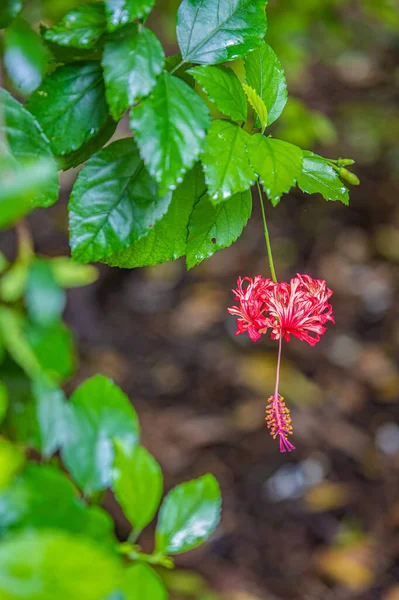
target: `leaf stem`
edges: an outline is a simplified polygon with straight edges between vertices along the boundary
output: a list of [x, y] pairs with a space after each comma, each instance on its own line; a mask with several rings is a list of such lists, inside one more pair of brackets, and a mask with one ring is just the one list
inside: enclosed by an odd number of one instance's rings
[[15, 224], [15, 229], [17, 238], [18, 252], [18, 258], [20, 262], [29, 262], [30, 259], [34, 252], [33, 247], [33, 241], [31, 232], [28, 223], [22, 219]]
[[274, 265], [271, 246], [269, 234], [267, 224], [262, 194], [259, 182], [257, 179], [257, 186], [262, 214], [262, 216], [264, 227], [264, 232], [267, 252], [270, 270], [272, 278], [274, 283], [278, 283], [275, 270]]
[[179, 64], [174, 67], [170, 72], [171, 75], [175, 73], [178, 69], [184, 65], [186, 61], [184, 60], [182, 60]]

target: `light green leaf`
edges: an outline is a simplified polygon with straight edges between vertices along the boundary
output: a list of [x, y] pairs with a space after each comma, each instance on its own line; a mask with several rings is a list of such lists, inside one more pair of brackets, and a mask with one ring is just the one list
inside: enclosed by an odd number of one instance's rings
[[28, 95], [32, 92], [40, 85], [47, 66], [47, 54], [40, 38], [31, 27], [28, 22], [21, 18], [17, 18], [10, 27], [6, 30], [4, 38], [4, 64], [8, 74], [17, 91], [23, 95]]
[[255, 182], [255, 173], [249, 162], [246, 145], [251, 137], [237, 125], [224, 120], [214, 120], [207, 137], [202, 159], [206, 182], [208, 186], [211, 199], [216, 203], [224, 200], [235, 193], [243, 192], [250, 188]]
[[[15, 166], [15, 172], [18, 173], [18, 169], [26, 169], [32, 184], [30, 199], [32, 207], [47, 207], [51, 205], [57, 200], [59, 187], [56, 164], [53, 157], [48, 140], [43, 133], [39, 125], [32, 115], [4, 89], [0, 88], [0, 110], [3, 116], [0, 122], [0, 153], [10, 153], [11, 158], [7, 158], [9, 166], [12, 162]], [[13, 179], [15, 186], [13, 193], [26, 195], [26, 186], [23, 182], [19, 183]], [[37, 173], [33, 174], [36, 167]]]
[[117, 500], [126, 516], [137, 534], [147, 526], [153, 519], [160, 503], [163, 489], [163, 479], [162, 472], [157, 462], [146, 449], [141, 446], [129, 449], [125, 448], [123, 444], [115, 442], [115, 457], [111, 476], [112, 480], [111, 486]]
[[164, 54], [162, 46], [153, 32], [146, 28], [135, 24], [131, 24], [109, 36], [105, 44], [102, 62], [106, 89], [106, 96], [113, 118], [117, 121], [128, 108], [134, 104], [138, 98], [142, 98], [148, 95], [156, 84], [157, 78], [162, 73], [164, 62]]
[[48, 457], [60, 448], [66, 431], [66, 401], [64, 393], [44, 378], [40, 378], [33, 381], [33, 394], [35, 401], [35, 411], [37, 430], [37, 434], [35, 442], [36, 449], [40, 451], [43, 456]]
[[25, 298], [28, 314], [32, 322], [46, 326], [55, 323], [61, 315], [65, 307], [66, 299], [64, 292], [55, 280], [49, 262], [35, 257], [30, 267], [26, 287]]
[[129, 567], [125, 572], [122, 588], [124, 592], [124, 600], [167, 600], [168, 596], [167, 591], [163, 582], [159, 575], [148, 565], [138, 563]]
[[296, 146], [283, 141], [271, 138], [265, 137], [260, 134], [256, 134], [250, 138], [248, 145], [250, 160], [252, 165], [259, 177], [265, 191], [269, 199], [274, 207], [278, 204], [282, 195], [290, 190], [295, 183], [301, 172], [302, 167], [303, 155], [302, 150]]
[[167, 212], [155, 225], [144, 238], [122, 251], [107, 258], [104, 262], [112, 266], [118, 266], [124, 268], [132, 268], [153, 265], [176, 259], [184, 255], [186, 251], [187, 228], [189, 219], [195, 203], [206, 191], [205, 181], [199, 163], [193, 169], [188, 172], [183, 181], [173, 193], [171, 202]]
[[122, 573], [122, 567], [114, 552], [85, 537], [61, 531], [27, 531], [4, 539], [0, 544], [0, 595], [3, 600], [71, 600], [101, 600], [118, 586]]
[[22, 8], [22, 0], [2, 0], [0, 8], [0, 29], [8, 27], [13, 20], [18, 14]]
[[36, 358], [39, 363], [41, 372], [47, 375], [52, 381], [61, 383], [73, 375], [76, 366], [74, 345], [72, 333], [62, 322], [57, 322], [49, 326], [29, 325], [25, 327], [25, 336]]
[[270, 46], [266, 43], [262, 42], [257, 49], [250, 53], [245, 58], [245, 62], [246, 80], [248, 85], [254, 88], [265, 104], [268, 112], [268, 125], [271, 125], [281, 114], [287, 102], [288, 97], [286, 79], [281, 65], [276, 55]]
[[150, 229], [166, 212], [171, 200], [171, 194], [166, 194], [163, 198], [159, 198], [157, 185], [150, 177], [141, 159], [134, 141], [130, 138], [117, 141], [103, 149], [89, 160], [81, 171], [75, 184], [69, 202], [70, 228], [70, 242], [73, 258], [82, 262], [89, 262], [93, 260], [100, 260], [130, 245], [147, 234]]
[[266, 0], [212, 0], [183, 0], [178, 10], [177, 23], [177, 37], [182, 56], [185, 61], [203, 64], [216, 64], [242, 57], [259, 45], [266, 33], [267, 25], [265, 12]]
[[154, 5], [156, 0], [105, 0], [106, 11], [108, 22], [108, 29], [112, 31], [127, 24], [128, 23], [137, 19], [145, 19], [151, 11]]
[[246, 121], [248, 109], [245, 95], [240, 82], [233, 70], [224, 66], [199, 66], [188, 71], [204, 90], [208, 96], [211, 102], [213, 102], [221, 112], [237, 121]]
[[62, 456], [65, 463], [77, 483], [86, 494], [102, 490], [109, 486], [111, 481], [111, 471], [114, 458], [114, 451], [112, 440], [116, 439], [128, 450], [137, 445], [139, 438], [139, 426], [137, 416], [127, 396], [112, 381], [101, 375], [97, 375], [83, 383], [73, 394], [70, 401], [68, 416], [69, 432], [62, 449]]
[[201, 98], [183, 81], [165, 72], [159, 79], [157, 84], [148, 98], [144, 99], [140, 105], [131, 111], [131, 126], [136, 135], [136, 139], [143, 159], [150, 173], [160, 186], [160, 194], [164, 194], [181, 182], [184, 174], [197, 160], [203, 145], [205, 134], [209, 124], [209, 115], [207, 107]]
[[64, 171], [76, 167], [85, 162], [94, 154], [98, 151], [107, 143], [114, 133], [116, 128], [117, 124], [110, 116], [107, 121], [97, 134], [77, 150], [64, 155], [57, 157], [58, 168]]
[[53, 275], [58, 285], [64, 288], [74, 288], [88, 285], [95, 282], [98, 278], [99, 274], [97, 269], [90, 265], [83, 265], [73, 262], [69, 257], [63, 256], [52, 258], [50, 264]]
[[24, 292], [29, 269], [29, 263], [26, 262], [16, 261], [12, 265], [8, 271], [4, 274], [0, 280], [0, 297], [3, 301], [13, 303], [22, 298]]
[[33, 379], [41, 373], [41, 366], [36, 356], [24, 335], [24, 319], [22, 315], [15, 310], [1, 305], [0, 310], [0, 335], [6, 349], [16, 363]]
[[156, 532], [156, 552], [167, 554], [178, 554], [193, 549], [205, 541], [214, 531], [220, 520], [221, 502], [221, 496], [219, 486], [213, 475], [208, 474], [200, 478], [180, 485], [171, 490], [164, 500], [161, 507]]
[[64, 16], [58, 24], [46, 30], [43, 37], [47, 41], [63, 46], [85, 49], [90, 49], [96, 46], [97, 43], [106, 30], [106, 21], [104, 8], [104, 4], [100, 2], [83, 4], [73, 9]]
[[210, 257], [216, 252], [231, 245], [240, 236], [250, 217], [252, 208], [252, 199], [250, 189], [245, 192], [240, 193], [215, 206], [211, 202], [206, 194], [198, 201], [190, 218], [189, 225], [189, 232], [187, 242], [187, 268], [189, 269]]
[[260, 123], [263, 133], [267, 126], [268, 122], [268, 116], [267, 109], [262, 99], [253, 88], [245, 84], [241, 84], [251, 105]]
[[5, 417], [7, 411], [8, 405], [8, 392], [6, 387], [0, 380], [0, 424], [2, 423]]
[[33, 93], [28, 100], [27, 107], [37, 119], [49, 139], [54, 155], [64, 155], [77, 150], [98, 134], [105, 125], [108, 119], [108, 110], [105, 98], [105, 91], [101, 66], [99, 62], [89, 62], [71, 65], [61, 66], [45, 78], [40, 88]]
[[[17, 473], [23, 468], [25, 461], [25, 456], [21, 448], [13, 444], [4, 438], [0, 437], [0, 498], [3, 489], [7, 488]], [[0, 511], [1, 509], [1, 502], [0, 504]]]
[[349, 203], [349, 191], [342, 183], [337, 172], [320, 156], [309, 151], [304, 151], [304, 156], [302, 172], [298, 178], [298, 185], [302, 191], [310, 194], [319, 193], [327, 200], [338, 200], [347, 206]]

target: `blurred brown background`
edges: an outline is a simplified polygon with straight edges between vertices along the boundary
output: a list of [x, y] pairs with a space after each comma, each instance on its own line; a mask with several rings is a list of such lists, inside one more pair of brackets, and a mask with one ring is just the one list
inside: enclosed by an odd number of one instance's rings
[[[296, 452], [282, 456], [264, 426], [264, 406], [274, 387], [276, 344], [266, 339], [257, 344], [234, 336], [235, 321], [226, 313], [238, 275], [269, 274], [256, 194], [253, 216], [240, 241], [187, 274], [183, 261], [131, 271], [100, 266], [101, 276], [97, 284], [69, 292], [66, 319], [75, 331], [81, 355], [79, 373], [72, 385], [98, 371], [110, 376], [132, 397], [143, 426], [143, 441], [164, 468], [167, 487], [210, 470], [219, 479], [225, 500], [222, 524], [210, 543], [176, 562], [183, 570], [167, 576], [175, 599], [218, 600], [294, 600], [399, 599], [399, 319], [398, 287], [399, 275], [399, 10], [396, 0], [276, 0], [269, 3], [269, 41], [286, 69], [291, 99], [272, 133], [330, 157], [353, 156], [362, 185], [352, 191], [350, 208], [293, 190], [276, 209], [267, 209], [278, 278], [287, 279], [301, 271], [324, 279], [335, 292], [332, 300], [336, 322], [314, 349], [295, 339], [284, 346], [281, 391], [292, 408]], [[49, 255], [68, 254], [66, 201], [77, 172], [64, 173], [62, 201], [50, 209], [37, 211], [30, 219], [38, 253]], [[176, 51], [174, 27], [177, 0], [161, 0], [149, 22], [171, 53]], [[56, 19], [70, 8], [68, 1], [48, 2], [47, 7]], [[12, 254], [13, 232], [2, 234], [2, 249]], [[117, 514], [118, 532], [123, 539], [128, 530], [122, 514]], [[116, 135], [128, 135], [127, 125], [122, 125]], [[113, 498], [107, 498], [108, 507], [114, 511]]]

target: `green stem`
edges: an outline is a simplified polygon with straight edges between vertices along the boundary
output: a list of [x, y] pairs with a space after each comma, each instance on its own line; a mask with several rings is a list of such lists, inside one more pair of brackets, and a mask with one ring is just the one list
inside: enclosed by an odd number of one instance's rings
[[186, 61], [184, 60], [182, 60], [179, 64], [174, 67], [170, 72], [170, 74], [174, 74], [178, 69], [184, 65]]
[[272, 278], [274, 283], [278, 283], [275, 270], [274, 265], [271, 246], [269, 234], [267, 224], [262, 194], [259, 182], [257, 179], [257, 185], [263, 221], [264, 227], [264, 232], [267, 252], [270, 270]]
[[134, 545], [140, 535], [141, 531], [141, 529], [139, 529], [133, 528], [128, 538], [128, 542]]

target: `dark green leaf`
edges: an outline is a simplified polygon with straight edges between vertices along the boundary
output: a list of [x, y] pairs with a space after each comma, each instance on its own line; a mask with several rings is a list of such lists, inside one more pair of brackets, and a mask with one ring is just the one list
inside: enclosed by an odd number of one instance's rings
[[6, 439], [0, 437], [0, 498], [3, 489], [5, 489], [12, 481], [18, 472], [23, 468], [25, 461], [25, 456], [21, 448], [13, 444]]
[[8, 27], [13, 20], [18, 14], [22, 8], [22, 0], [2, 0], [0, 7], [0, 29]]
[[150, 177], [143, 163], [133, 140], [129, 138], [115, 142], [102, 150], [88, 161], [80, 173], [69, 201], [71, 245], [73, 257], [82, 262], [88, 262], [92, 260], [100, 260], [144, 237], [157, 220], [165, 214], [171, 201], [171, 193], [159, 199], [157, 185]]
[[210, 100], [215, 103], [218, 109], [226, 115], [237, 121], [246, 121], [248, 108], [246, 98], [240, 82], [233, 70], [224, 66], [200, 66], [188, 71], [204, 90], [207, 94]]
[[213, 475], [208, 474], [200, 478], [180, 485], [171, 490], [164, 500], [161, 507], [156, 532], [156, 551], [165, 554], [178, 554], [193, 549], [205, 541], [214, 531], [220, 520], [221, 502], [221, 496], [219, 486]]
[[105, 489], [111, 483], [111, 471], [114, 458], [113, 439], [118, 440], [127, 450], [137, 445], [139, 437], [139, 426], [137, 416], [127, 396], [110, 380], [105, 377], [98, 375], [84, 382], [72, 395], [68, 416], [69, 424], [69, 432], [62, 449], [62, 456], [65, 463], [75, 480], [86, 494]]
[[65, 474], [60, 470], [54, 467], [31, 463], [26, 468], [23, 473], [14, 479], [9, 487], [0, 490], [0, 531], [3, 536], [7, 532], [25, 529], [52, 529], [63, 530], [86, 535], [97, 540], [102, 543], [112, 543], [113, 523], [109, 515], [101, 509], [88, 507], [79, 496], [77, 490]]
[[340, 200], [344, 205], [349, 205], [349, 191], [343, 184], [338, 174], [331, 165], [328, 164], [325, 159], [309, 151], [304, 151], [304, 156], [302, 173], [298, 176], [298, 184], [301, 190], [309, 194], [320, 193], [327, 200]]
[[28, 312], [30, 319], [35, 323], [46, 326], [58, 321], [65, 307], [66, 300], [64, 291], [60, 287], [54, 278], [51, 267], [49, 262], [42, 259], [36, 258], [31, 264], [26, 286], [26, 294], [25, 298]]
[[63, 323], [59, 322], [50, 326], [44, 327], [42, 326], [30, 325], [25, 328], [25, 332], [26, 338], [40, 366], [41, 372], [47, 374], [54, 382], [61, 382], [67, 379], [73, 374], [75, 367], [75, 353], [72, 333]]
[[114, 552], [85, 537], [61, 531], [26, 531], [14, 536], [6, 538], [0, 543], [0, 597], [4, 600], [72, 600], [101, 600], [118, 586], [122, 573], [122, 568]]
[[114, 133], [116, 128], [117, 124], [110, 116], [106, 123], [98, 133], [81, 147], [79, 150], [57, 157], [57, 161], [59, 168], [65, 171], [69, 169], [74, 168], [85, 162], [94, 154], [98, 151], [107, 143]]
[[159, 184], [161, 195], [174, 188], [181, 182], [184, 174], [194, 163], [197, 159], [201, 150], [209, 123], [209, 115], [207, 107], [201, 98], [183, 81], [165, 72], [160, 78], [151, 95], [147, 98], [136, 108], [132, 110], [131, 119], [131, 127], [135, 133], [141, 155], [150, 173]]
[[6, 386], [0, 380], [0, 424], [2, 423], [6, 414], [8, 406], [8, 392]]
[[266, 33], [267, 25], [265, 12], [266, 0], [203, 0], [183, 0], [178, 10], [177, 25], [177, 35], [182, 57], [186, 61], [202, 64], [215, 64], [242, 57], [259, 45]]
[[181, 54], [174, 54], [165, 58], [165, 67], [166, 71], [174, 74], [174, 76], [179, 78], [186, 82], [191, 88], [195, 88], [195, 81], [193, 77], [187, 71], [192, 67], [191, 63], [182, 62]]
[[171, 202], [167, 212], [155, 225], [146, 236], [128, 248], [107, 258], [105, 262], [110, 265], [126, 268], [132, 268], [159, 264], [171, 260], [175, 260], [185, 254], [188, 222], [195, 203], [205, 193], [206, 189], [203, 175], [199, 163], [194, 168], [186, 174], [183, 183], [179, 185], [173, 194]]
[[112, 31], [128, 23], [137, 19], [142, 19], [147, 17], [151, 11], [154, 5], [156, 0], [105, 0], [106, 11], [108, 22], [108, 29]]
[[28, 22], [21, 18], [17, 18], [10, 27], [6, 30], [4, 38], [4, 63], [8, 74], [17, 91], [23, 95], [28, 95], [39, 86], [46, 69], [47, 61], [47, 54], [40, 38], [31, 27]]
[[241, 235], [242, 231], [251, 215], [252, 205], [252, 199], [250, 190], [237, 194], [214, 207], [206, 193], [196, 204], [189, 223], [189, 233], [187, 241], [187, 269], [191, 268], [205, 259], [209, 258], [216, 252], [231, 245]]
[[163, 481], [162, 472], [157, 462], [146, 449], [141, 446], [137, 446], [128, 450], [121, 444], [115, 441], [115, 458], [112, 471], [112, 489], [125, 515], [137, 533], [144, 529], [153, 519], [160, 503], [163, 489]]
[[95, 3], [83, 4], [67, 13], [58, 24], [45, 31], [44, 36], [45, 40], [59, 45], [83, 49], [94, 48], [106, 29], [106, 21], [104, 7], [103, 3]]
[[245, 63], [246, 78], [248, 85], [255, 89], [264, 102], [268, 112], [268, 125], [272, 124], [281, 114], [286, 104], [288, 96], [287, 91], [287, 86], [284, 72], [276, 55], [270, 46], [263, 41], [258, 48], [246, 56]]
[[255, 180], [255, 173], [249, 162], [246, 145], [250, 136], [237, 125], [225, 120], [214, 120], [207, 137], [205, 146], [202, 156], [202, 161], [204, 169], [206, 182], [208, 186], [211, 199], [216, 202], [220, 202], [236, 193], [245, 191], [251, 187]]
[[48, 207], [57, 200], [59, 188], [56, 165], [48, 141], [37, 122], [31, 114], [5, 90], [0, 88], [0, 109], [3, 115], [0, 125], [0, 151], [9, 152], [17, 164], [22, 168], [28, 168], [31, 164], [33, 169], [33, 165], [38, 166], [38, 161], [43, 161], [43, 166], [39, 168], [39, 173], [36, 178], [31, 173], [34, 191], [39, 185], [39, 178], [42, 183], [40, 191], [32, 194], [31, 201], [33, 207], [38, 206]]
[[137, 99], [147, 96], [155, 86], [157, 78], [163, 70], [164, 60], [164, 54], [162, 46], [153, 32], [148, 29], [136, 24], [130, 24], [111, 35], [105, 43], [102, 63], [104, 71], [104, 76], [106, 87], [106, 96], [112, 115], [117, 121], [127, 109], [135, 103]]
[[125, 572], [122, 587], [124, 594], [124, 600], [167, 600], [168, 596], [167, 591], [163, 582], [159, 575], [148, 565], [142, 564], [141, 563], [130, 566]]
[[60, 448], [66, 431], [66, 407], [64, 393], [44, 378], [39, 378], [33, 384], [33, 393], [35, 401], [35, 412], [36, 436], [35, 445], [36, 449], [40, 451], [43, 456], [48, 457]]
[[61, 46], [46, 39], [46, 32], [50, 29], [43, 24], [40, 24], [40, 32], [43, 40], [47, 48], [51, 53], [53, 62], [66, 64], [81, 61], [97, 61], [101, 60], [102, 52], [102, 44], [103, 38], [99, 40], [93, 48], [77, 48], [70, 46]]
[[28, 100], [27, 107], [38, 120], [50, 141], [53, 152], [57, 155], [64, 155], [77, 150], [87, 142], [98, 134], [105, 125], [108, 119], [108, 110], [105, 98], [105, 92], [101, 66], [98, 62], [92, 62], [72, 65], [62, 66], [46, 77], [40, 87]]
[[257, 134], [251, 137], [248, 145], [250, 158], [251, 163], [259, 177], [266, 193], [274, 207], [278, 204], [282, 195], [290, 190], [295, 183], [301, 172], [302, 167], [303, 155], [302, 150], [296, 146], [283, 141], [271, 138], [265, 137], [260, 134]]

